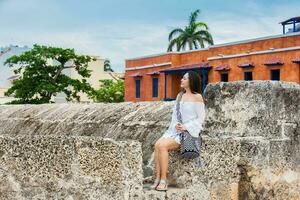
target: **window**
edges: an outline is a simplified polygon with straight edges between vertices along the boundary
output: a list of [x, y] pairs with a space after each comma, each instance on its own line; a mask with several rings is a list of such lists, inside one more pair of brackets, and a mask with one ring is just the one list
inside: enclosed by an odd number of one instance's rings
[[152, 97], [158, 97], [158, 78], [152, 78]]
[[139, 79], [137, 79], [135, 80], [136, 84], [136, 98], [140, 98], [140, 84], [141, 80]]
[[252, 71], [247, 71], [249, 72], [244, 72], [244, 80], [249, 81], [253, 80], [252, 73]]
[[271, 80], [280, 80], [280, 69], [273, 69], [275, 70], [271, 70]]
[[228, 82], [228, 73], [222, 73], [220, 74], [221, 78], [221, 82]]

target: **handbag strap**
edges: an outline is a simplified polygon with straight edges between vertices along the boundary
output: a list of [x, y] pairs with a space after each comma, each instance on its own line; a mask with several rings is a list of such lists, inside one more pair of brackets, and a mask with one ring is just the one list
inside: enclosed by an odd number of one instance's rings
[[182, 97], [184, 93], [182, 90], [179, 94], [176, 104], [176, 109], [177, 121], [181, 123], [182, 123], [182, 116], [180, 110], [180, 104]]
[[[182, 98], [183, 92], [182, 90], [179, 94], [179, 95], [176, 102], [176, 109], [177, 121], [180, 123], [182, 123], [182, 116], [180, 110], [180, 102]], [[181, 141], [183, 140], [185, 135], [184, 135], [182, 131], [180, 134], [179, 132], [180, 137], [180, 141]]]

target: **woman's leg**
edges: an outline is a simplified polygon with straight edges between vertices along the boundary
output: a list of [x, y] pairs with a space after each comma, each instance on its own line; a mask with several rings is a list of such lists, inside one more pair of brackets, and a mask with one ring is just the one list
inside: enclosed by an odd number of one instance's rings
[[155, 167], [156, 179], [160, 179], [160, 168], [159, 153], [159, 147], [161, 139], [160, 139], [158, 140], [157, 140], [155, 144], [154, 153]]
[[157, 146], [158, 152], [158, 156], [160, 171], [160, 178], [166, 180], [167, 178], [168, 162], [169, 160], [168, 151], [175, 150], [177, 150], [180, 146], [174, 139], [168, 138], [161, 138]]

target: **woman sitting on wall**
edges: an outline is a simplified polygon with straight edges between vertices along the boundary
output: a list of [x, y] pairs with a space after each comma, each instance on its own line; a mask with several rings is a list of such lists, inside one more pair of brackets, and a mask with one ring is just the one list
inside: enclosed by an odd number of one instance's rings
[[202, 129], [202, 125], [205, 117], [205, 107], [202, 96], [200, 93], [200, 77], [196, 72], [192, 71], [188, 71], [181, 80], [181, 91], [184, 93], [180, 102], [180, 109], [182, 117], [182, 123], [177, 122], [176, 111], [176, 100], [173, 107], [172, 119], [169, 126], [166, 132], [156, 141], [155, 146], [155, 164], [156, 178], [154, 183], [150, 188], [162, 191], [167, 191], [167, 181], [168, 159], [168, 151], [172, 151], [180, 149], [180, 133], [186, 130], [194, 137], [199, 137], [199, 134]]

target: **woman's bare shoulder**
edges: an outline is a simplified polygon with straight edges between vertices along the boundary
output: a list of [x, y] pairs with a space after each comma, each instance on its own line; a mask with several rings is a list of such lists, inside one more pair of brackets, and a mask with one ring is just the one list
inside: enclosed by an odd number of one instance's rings
[[194, 94], [195, 100], [197, 102], [204, 102], [203, 98], [201, 94], [197, 93], [198, 94]]

